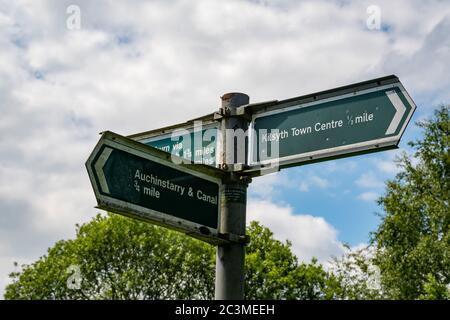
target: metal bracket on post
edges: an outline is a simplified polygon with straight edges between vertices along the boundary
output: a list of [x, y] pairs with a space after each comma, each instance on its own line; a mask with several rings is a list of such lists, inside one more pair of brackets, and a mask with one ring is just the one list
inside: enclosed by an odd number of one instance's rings
[[243, 176], [252, 177], [256, 177], [281, 171], [280, 170], [280, 166], [274, 166], [268, 165], [266, 166], [257, 165], [253, 166], [247, 166], [242, 170], [237, 173], [241, 174]]
[[247, 245], [250, 241], [250, 237], [247, 235], [238, 235], [230, 233], [219, 233], [218, 236], [219, 238], [223, 239], [232, 243], [237, 243]]
[[251, 115], [249, 112], [249, 108], [247, 107], [252, 106], [248, 104], [237, 108], [224, 107], [220, 108], [218, 112], [215, 112], [213, 118], [220, 121], [225, 118], [240, 118], [245, 119], [249, 123], [252, 119]]
[[238, 163], [234, 164], [225, 164], [219, 167], [228, 172], [242, 172], [248, 168], [246, 164], [241, 163]]
[[225, 109], [225, 112], [224, 117], [233, 117], [240, 118], [244, 119], [249, 122], [251, 121], [251, 116], [246, 110], [248, 109], [240, 107], [239, 108], [233, 109]]

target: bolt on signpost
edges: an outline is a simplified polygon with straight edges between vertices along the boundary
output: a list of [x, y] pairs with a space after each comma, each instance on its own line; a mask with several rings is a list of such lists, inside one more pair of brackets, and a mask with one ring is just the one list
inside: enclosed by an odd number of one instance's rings
[[124, 137], [111, 132], [105, 132], [86, 163], [87, 168], [99, 208], [173, 229], [217, 246], [215, 292], [215, 299], [244, 299], [244, 248], [249, 239], [245, 236], [247, 187], [252, 178], [288, 167], [396, 148], [416, 106], [396, 76], [388, 76], [347, 86], [289, 99], [249, 104], [249, 97], [242, 93], [229, 93], [222, 96], [222, 105], [219, 111], [181, 124]]

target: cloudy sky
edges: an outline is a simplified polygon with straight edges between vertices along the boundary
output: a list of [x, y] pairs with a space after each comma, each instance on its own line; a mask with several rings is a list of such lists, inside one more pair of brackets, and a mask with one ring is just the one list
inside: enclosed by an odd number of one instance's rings
[[[39, 257], [57, 240], [74, 236], [74, 224], [89, 221], [96, 213], [94, 196], [83, 164], [99, 137], [98, 133], [106, 129], [126, 135], [180, 122], [218, 110], [222, 93], [237, 91], [248, 93], [252, 102], [287, 98], [391, 74], [398, 75], [418, 106], [414, 121], [430, 116], [435, 106], [450, 101], [450, 1], [390, 0], [239, 1], [235, 0], [146, 1], [0, 0], [0, 298], [7, 280], [7, 274], [14, 270], [13, 262], [28, 263]], [[354, 246], [368, 242], [368, 233], [376, 228], [379, 218], [373, 213], [382, 211], [373, 201], [384, 191], [384, 181], [394, 176], [397, 169], [393, 161], [398, 151], [380, 153], [290, 169], [254, 180], [249, 191], [248, 216], [270, 226], [278, 239], [290, 239], [299, 258], [308, 261], [313, 255], [323, 261], [342, 252], [342, 241]], [[411, 123], [402, 139], [401, 149], [408, 151], [406, 142], [421, 135], [420, 130]], [[76, 26], [71, 5], [80, 9], [80, 29]], [[373, 8], [380, 13], [380, 29], [373, 23]]]

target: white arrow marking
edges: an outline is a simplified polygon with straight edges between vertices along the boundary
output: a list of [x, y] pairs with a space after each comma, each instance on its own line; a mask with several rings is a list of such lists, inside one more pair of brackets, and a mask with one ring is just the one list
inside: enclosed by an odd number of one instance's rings
[[95, 170], [96, 170], [100, 185], [101, 188], [104, 193], [110, 193], [109, 189], [103, 169], [103, 167], [108, 159], [110, 155], [113, 150], [110, 148], [105, 147], [94, 166]]
[[386, 93], [389, 99], [395, 108], [396, 112], [388, 128], [385, 133], [385, 135], [391, 134], [395, 132], [406, 110], [405, 106], [398, 95], [395, 90], [390, 90], [392, 91], [387, 91]]

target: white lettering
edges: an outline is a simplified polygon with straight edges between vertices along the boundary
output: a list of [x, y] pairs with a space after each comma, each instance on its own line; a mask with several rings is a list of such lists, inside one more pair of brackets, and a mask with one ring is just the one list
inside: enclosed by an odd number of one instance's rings
[[336, 121], [334, 120], [329, 121], [331, 122], [321, 123], [322, 122], [317, 122], [314, 126], [314, 128], [316, 132], [329, 130], [332, 129], [333, 129], [344, 126], [343, 125], [343, 121], [341, 120]]
[[202, 315], [203, 318], [207, 317], [209, 310], [210, 307], [195, 307], [185, 306], [184, 304], [180, 307], [176, 307], [175, 312], [175, 314], [180, 315]]
[[154, 187], [148, 188], [149, 187], [144, 187], [143, 190], [144, 195], [146, 195], [157, 198], [160, 198], [160, 192], [155, 189]]
[[299, 128], [293, 127], [295, 128], [291, 128], [292, 135], [295, 136], [303, 135], [308, 134], [312, 132], [312, 128], [309, 126], [307, 127]]
[[289, 135], [288, 131], [286, 130], [284, 130], [280, 132], [262, 133], [262, 142], [266, 142], [279, 141], [288, 137]]
[[200, 190], [198, 190], [197, 193], [197, 197], [198, 199], [203, 201], [206, 202], [213, 204], [217, 204], [217, 196], [210, 196], [205, 194]]
[[360, 123], [369, 122], [373, 120], [374, 118], [373, 113], [369, 113], [365, 112], [363, 114], [355, 117], [355, 123]]

